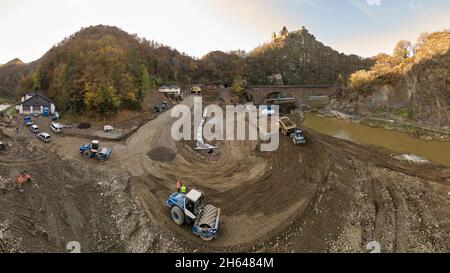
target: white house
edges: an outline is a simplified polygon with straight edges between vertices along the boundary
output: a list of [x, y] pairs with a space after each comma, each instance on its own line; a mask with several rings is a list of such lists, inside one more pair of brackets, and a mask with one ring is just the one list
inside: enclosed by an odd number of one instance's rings
[[166, 93], [168, 95], [181, 95], [181, 88], [175, 85], [167, 85], [165, 86], [161, 86], [163, 87], [159, 88], [159, 92], [164, 93]]
[[54, 114], [56, 110], [55, 106], [51, 100], [46, 96], [43, 91], [33, 91], [26, 94], [21, 98], [21, 102], [16, 105], [16, 110], [21, 114], [30, 114], [39, 113], [39, 114], [43, 113], [44, 109], [47, 108], [51, 114]]

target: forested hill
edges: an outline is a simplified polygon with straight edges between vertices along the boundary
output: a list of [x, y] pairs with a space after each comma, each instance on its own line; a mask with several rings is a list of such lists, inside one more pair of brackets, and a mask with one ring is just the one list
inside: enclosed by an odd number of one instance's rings
[[367, 61], [357, 56], [345, 56], [323, 45], [304, 29], [290, 34], [285, 28], [279, 36], [275, 35], [272, 42], [256, 49], [249, 54], [242, 51], [228, 52], [213, 51], [200, 59], [195, 59], [167, 46], [140, 38], [136, 35], [131, 35], [116, 27], [99, 25], [82, 29], [53, 47], [40, 59], [30, 64], [18, 62], [0, 67], [0, 96], [18, 98], [24, 93], [32, 89], [42, 89], [56, 104], [60, 111], [82, 111], [97, 112], [101, 114], [115, 112], [121, 109], [138, 109], [145, 95], [153, 88], [168, 83], [186, 84], [193, 83], [219, 83], [231, 85], [235, 78], [242, 77], [254, 84], [271, 84], [269, 76], [276, 74], [283, 74], [284, 84], [334, 83], [345, 82], [345, 77], [358, 70], [368, 67]]
[[348, 76], [358, 70], [369, 68], [374, 62], [369, 59], [364, 59], [355, 55], [347, 55], [338, 52], [316, 40], [315, 36], [310, 33], [305, 27], [297, 31], [289, 32], [285, 26], [279, 34], [273, 33], [271, 42], [263, 45], [253, 50], [250, 54], [247, 61], [247, 69], [250, 81], [256, 83], [267, 84], [271, 82], [270, 76], [276, 74], [281, 74], [285, 84], [293, 85], [298, 84], [334, 84], [343, 83]]
[[34, 63], [24, 64], [21, 60], [16, 58], [12, 60], [7, 63], [0, 66], [0, 97], [4, 97], [10, 99], [15, 99], [22, 90], [22, 83], [26, 82], [26, 79], [30, 76], [32, 71], [34, 67]]
[[85, 110], [103, 113], [117, 110], [122, 108], [135, 109], [152, 86], [157, 86], [165, 82], [191, 82], [195, 68], [195, 60], [176, 51], [166, 46], [131, 35], [115, 27], [103, 26], [95, 26], [84, 29], [65, 39], [54, 47], [41, 58], [26, 88], [44, 89], [49, 97], [54, 99], [58, 107], [62, 110], [81, 111]]

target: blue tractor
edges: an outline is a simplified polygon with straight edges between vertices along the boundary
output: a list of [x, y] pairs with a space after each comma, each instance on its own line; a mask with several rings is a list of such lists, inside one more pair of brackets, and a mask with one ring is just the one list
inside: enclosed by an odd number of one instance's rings
[[110, 158], [112, 151], [110, 148], [100, 148], [100, 142], [97, 140], [93, 140], [92, 143], [84, 145], [80, 147], [80, 153], [83, 157], [88, 158], [95, 158], [102, 161], [106, 161]]
[[202, 239], [206, 241], [210, 241], [218, 236], [219, 230], [220, 209], [219, 209], [212, 205], [204, 205], [203, 193], [194, 189], [186, 194], [176, 192], [170, 195], [166, 202], [167, 207], [171, 210], [171, 216], [174, 223], [180, 226], [185, 223], [192, 224], [192, 232], [197, 235]]

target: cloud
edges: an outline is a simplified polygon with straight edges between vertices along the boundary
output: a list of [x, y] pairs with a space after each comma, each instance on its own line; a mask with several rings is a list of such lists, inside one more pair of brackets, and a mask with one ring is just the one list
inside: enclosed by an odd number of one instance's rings
[[373, 17], [376, 13], [373, 7], [377, 6], [381, 6], [382, 2], [382, 0], [348, 0], [349, 3], [358, 9], [366, 15], [370, 17]]
[[382, 0], [366, 0], [367, 4], [370, 6], [381, 6]]

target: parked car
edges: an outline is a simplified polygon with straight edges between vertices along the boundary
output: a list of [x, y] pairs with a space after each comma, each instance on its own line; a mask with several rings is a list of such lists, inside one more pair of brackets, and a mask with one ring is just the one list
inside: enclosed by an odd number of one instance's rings
[[36, 125], [33, 125], [29, 126], [29, 128], [31, 132], [36, 134], [39, 133], [39, 127]]
[[26, 126], [30, 126], [33, 125], [33, 122], [31, 117], [29, 116], [25, 116], [24, 119], [24, 123]]
[[62, 125], [61, 125], [57, 123], [52, 123], [50, 126], [51, 129], [54, 133], [59, 134], [57, 133], [62, 133], [63, 128]]
[[59, 113], [57, 112], [56, 111], [52, 117], [52, 121], [55, 121], [59, 119], [60, 117]]
[[51, 137], [48, 133], [42, 132], [44, 133], [39, 133], [38, 136], [38, 140], [39, 138], [42, 142], [46, 143], [50, 143], [51, 141]]
[[39, 117], [41, 115], [38, 113], [34, 113], [33, 116], [35, 117]]
[[114, 130], [113, 126], [109, 125], [105, 125], [104, 128], [104, 132], [113, 132]]

